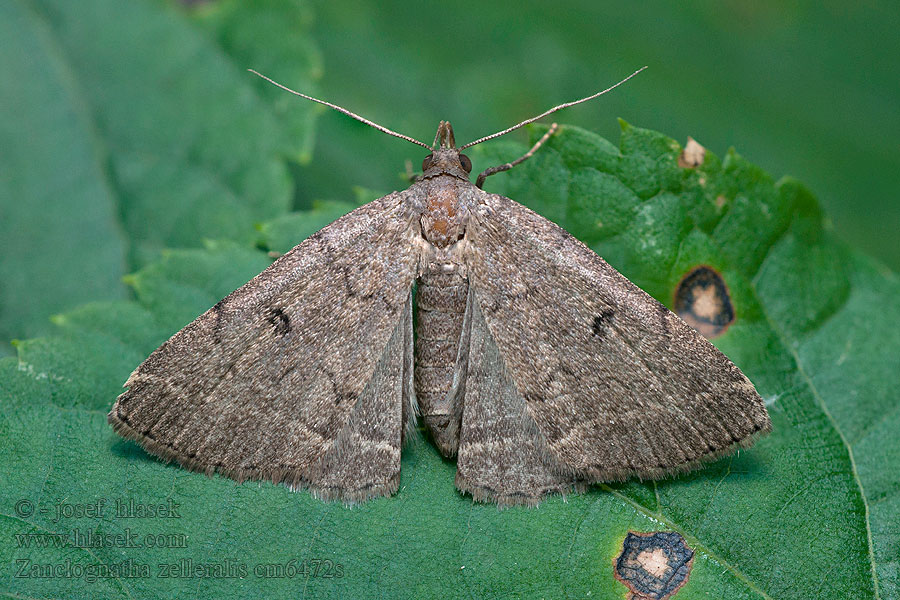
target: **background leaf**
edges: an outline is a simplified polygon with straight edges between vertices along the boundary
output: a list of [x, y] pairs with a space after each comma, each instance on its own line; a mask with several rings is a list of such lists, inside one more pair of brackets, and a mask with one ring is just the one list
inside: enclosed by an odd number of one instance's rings
[[[204, 237], [252, 238], [252, 222], [276, 216], [290, 206], [290, 184], [284, 164], [274, 156], [284, 139], [276, 119], [255, 91], [256, 82], [212, 41], [162, 5], [146, 0], [124, 3], [107, 0], [90, 0], [76, 4], [50, 0], [35, 2], [35, 12], [43, 18], [67, 58], [93, 110], [96, 128], [110, 150], [110, 171], [119, 195], [123, 225], [132, 241], [131, 264], [143, 264], [165, 246], [191, 246]], [[112, 21], [117, 27], [102, 26]]]
[[[720, 268], [729, 286], [738, 321], [715, 341], [753, 380], [768, 403], [775, 431], [752, 448], [693, 473], [669, 481], [593, 486], [587, 494], [550, 499], [534, 509], [475, 504], [453, 488], [454, 462], [442, 459], [430, 443], [416, 438], [404, 451], [399, 494], [349, 508], [266, 483], [236, 483], [221, 477], [207, 478], [158, 461], [111, 433], [104, 416], [128, 372], [158, 343], [269, 263], [265, 253], [245, 243], [221, 242], [199, 249], [174, 251], [130, 277], [138, 301], [90, 305], [59, 318], [59, 336], [19, 343], [19, 358], [0, 361], [3, 464], [0, 525], [9, 544], [0, 549], [4, 592], [26, 596], [111, 597], [168, 597], [189, 590], [197, 596], [422, 597], [623, 597], [624, 587], [612, 577], [612, 564], [627, 531], [678, 530], [697, 553], [690, 580], [679, 595], [727, 598], [869, 598], [896, 595], [896, 557], [890, 524], [898, 519], [896, 466], [897, 398], [886, 393], [900, 383], [890, 358], [900, 347], [896, 333], [897, 309], [882, 303], [900, 291], [896, 278], [835, 242], [810, 194], [791, 179], [777, 183], [732, 152], [722, 161], [710, 153], [701, 169], [677, 168], [678, 144], [662, 135], [625, 125], [618, 147], [586, 131], [566, 126], [534, 160], [488, 181], [496, 188], [522, 193], [520, 199], [581, 228], [583, 237], [615, 258], [613, 264], [668, 305], [682, 273], [698, 262]], [[158, 536], [182, 548], [24, 548], [22, 533], [68, 533], [74, 529]], [[98, 499], [178, 504], [179, 518], [63, 518], [54, 523], [56, 503], [87, 504]], [[16, 559], [55, 564], [148, 565], [150, 576], [104, 577], [96, 581], [12, 577]], [[526, 147], [500, 143], [477, 152], [478, 163], [508, 160]], [[592, 204], [601, 192], [623, 205], [614, 228]], [[157, 577], [158, 564], [177, 564], [194, 576], [175, 579]], [[320, 573], [294, 571], [304, 561], [319, 561]], [[261, 577], [280, 564], [293, 576]], [[839, 286], [829, 281], [835, 263], [843, 264]], [[267, 226], [262, 229], [265, 246], [279, 245]], [[877, 336], [878, 347], [861, 342], [868, 334]], [[37, 511], [23, 516], [20, 499]]]
[[[2, 119], [0, 149], [6, 175], [0, 178], [0, 278], [0, 335], [5, 340], [44, 332], [49, 315], [86, 301], [124, 297], [120, 275], [157, 258], [162, 247], [196, 247], [205, 238], [255, 239], [254, 224], [284, 213], [292, 206], [293, 185], [285, 159], [307, 160], [312, 140], [311, 121], [315, 108], [309, 103], [291, 103], [245, 69], [254, 65], [314, 90], [311, 82], [322, 74], [316, 49], [305, 33], [309, 20], [294, 2], [216, 3], [195, 20], [165, 4], [151, 0], [114, 1], [15, 0], [2, 4], [2, 33], [10, 49], [0, 61]], [[246, 43], [243, 34], [259, 41], [266, 33], [277, 34], [264, 45]]]
[[[317, 93], [316, 80], [322, 76], [321, 58], [317, 47], [306, 33], [312, 22], [312, 13], [307, 3], [296, 0], [261, 0], [249, 3], [236, 0], [223, 0], [215, 3], [203, 4], [193, 13], [197, 22], [204, 26], [235, 65], [253, 69], [279, 81], [286, 81], [309, 94]], [[325, 108], [312, 104], [298, 103], [296, 98], [260, 79], [253, 79], [258, 94], [269, 102], [281, 134], [282, 144], [287, 145], [289, 155], [301, 162], [308, 162], [313, 142], [313, 117], [315, 112], [324, 112]]]
[[[5, 342], [15, 336], [29, 337], [50, 331], [47, 315], [89, 300], [124, 298], [126, 291], [119, 279], [126, 270], [125, 256], [127, 241], [119, 227], [115, 197], [109, 179], [102, 144], [77, 81], [48, 28], [25, 4], [11, 2], [0, 5], [0, 38], [6, 40], [0, 57], [0, 101], [3, 111], [0, 140], [0, 272], [0, 338]], [[0, 353], [7, 353], [10, 347], [3, 342]]]

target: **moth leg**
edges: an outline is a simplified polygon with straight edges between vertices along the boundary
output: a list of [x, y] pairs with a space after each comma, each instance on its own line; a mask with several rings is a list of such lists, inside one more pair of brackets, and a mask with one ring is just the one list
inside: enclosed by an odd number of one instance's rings
[[481, 189], [486, 177], [511, 169], [531, 157], [539, 148], [542, 145], [558, 130], [558, 123], [553, 123], [550, 128], [527, 153], [514, 161], [501, 165], [489, 168], [479, 174], [476, 180], [476, 186]]
[[456, 477], [457, 488], [472, 495], [475, 500], [496, 502], [502, 506], [517, 504], [537, 504], [547, 494], [568, 492], [581, 485], [573, 474], [552, 457], [533, 419], [527, 411], [525, 400], [519, 394], [505, 366], [476, 301], [469, 303], [471, 330]]
[[415, 183], [421, 180], [421, 175], [414, 172], [412, 162], [411, 160], [407, 159], [405, 162], [405, 175], [410, 184]]

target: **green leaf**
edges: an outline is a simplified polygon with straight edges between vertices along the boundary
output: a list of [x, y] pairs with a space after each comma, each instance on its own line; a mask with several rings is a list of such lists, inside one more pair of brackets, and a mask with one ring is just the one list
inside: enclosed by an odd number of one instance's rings
[[[225, 0], [201, 5], [195, 14], [197, 21], [205, 27], [236, 65], [251, 68], [292, 88], [310, 95], [317, 95], [315, 83], [322, 75], [321, 55], [308, 34], [312, 20], [311, 10], [305, 3], [298, 0], [257, 0], [253, 2], [243, 2], [239, 0]], [[269, 102], [279, 128], [287, 142], [290, 155], [299, 162], [309, 161], [314, 139], [312, 134], [314, 114], [327, 109], [302, 101], [259, 78], [254, 81], [257, 93]]]
[[[768, 402], [776, 432], [752, 451], [758, 452], [780, 440], [793, 445], [769, 464], [784, 464], [780, 492], [768, 481], [760, 491], [742, 483], [732, 498], [722, 495], [729, 477], [712, 479], [716, 486], [677, 487], [677, 498], [661, 492], [657, 514], [678, 513], [686, 523], [709, 521], [716, 506], [741, 506], [743, 497], [760, 496], [754, 502], [778, 508], [775, 514], [760, 514], [761, 506], [747, 507], [761, 520], [730, 523], [736, 530], [720, 532], [721, 556], [740, 555], [734, 560], [752, 580], [763, 581], [772, 564], [795, 559], [798, 570], [822, 568], [815, 553], [830, 552], [864, 580], [863, 567], [875, 575], [867, 589], [840, 588], [854, 580], [851, 574], [839, 581], [835, 570], [826, 578], [797, 572], [794, 590], [807, 597], [866, 597], [874, 595], [879, 581], [881, 597], [898, 597], [899, 533], [893, 524], [900, 521], [900, 443], [900, 402], [893, 392], [899, 382], [895, 357], [900, 345], [900, 309], [895, 298], [900, 289], [896, 276], [836, 242], [810, 192], [789, 177], [776, 184], [764, 172], [731, 151], [722, 162], [709, 151], [698, 170], [674, 170], [677, 154], [661, 134], [625, 125], [619, 153], [607, 142], [576, 128], [565, 128], [535, 157], [543, 163], [525, 164], [505, 181], [495, 176], [486, 187], [498, 193], [517, 192], [516, 199], [545, 214], [570, 208], [557, 222], [580, 236], [624, 274], [672, 308], [673, 293], [682, 277], [696, 265], [711, 265], [723, 273], [737, 311], [737, 322], [715, 342], [747, 373]], [[632, 190], [619, 188], [610, 180], [633, 181], [653, 162], [661, 168], [641, 189], [654, 194], [638, 205]], [[559, 171], [546, 179], [568, 179], [555, 193], [520, 183], [535, 179], [546, 164]], [[620, 219], [623, 212], [630, 223], [609, 232], [601, 216], [610, 211]], [[505, 162], [525, 150], [520, 147], [481, 159], [485, 162]], [[598, 220], [571, 208], [599, 202]], [[802, 450], [812, 444], [831, 444], [830, 452]], [[631, 498], [645, 507], [654, 508], [653, 499], [642, 501], [640, 491]], [[780, 545], [789, 554], [761, 559]], [[845, 502], [823, 515], [825, 505], [840, 498]], [[758, 586], [772, 597], [776, 588]], [[533, 141], [545, 130], [535, 127]], [[790, 511], [797, 523], [784, 519]]]
[[260, 237], [259, 244], [267, 249], [284, 254], [302, 240], [357, 207], [355, 203], [331, 201], [314, 203], [313, 209], [307, 211], [288, 214], [260, 225], [259, 227]]
[[[34, 597], [230, 597], [303, 595], [310, 597], [565, 597], [622, 598], [626, 590], [613, 576], [612, 564], [628, 531], [678, 531], [696, 553], [690, 578], [678, 597], [751, 598], [897, 598], [898, 544], [895, 524], [900, 518], [898, 356], [898, 278], [835, 242], [809, 192], [790, 179], [777, 183], [732, 151], [722, 161], [711, 153], [697, 170], [677, 167], [678, 144], [659, 134], [625, 125], [619, 147], [586, 131], [564, 127], [534, 158], [509, 173], [489, 178], [487, 188], [513, 196], [578, 234], [622, 272], [669, 306], [682, 275], [700, 263], [718, 269], [727, 284], [737, 321], [714, 341], [747, 373], [767, 401], [775, 430], [753, 447], [687, 475], [665, 481], [594, 486], [585, 494], [551, 498], [534, 509], [477, 504], [454, 491], [454, 462], [442, 459], [430, 443], [416, 438], [404, 450], [400, 492], [350, 508], [267, 483], [237, 483], [221, 477], [208, 478], [159, 461], [113, 434], [104, 416], [129, 371], [162, 340], [269, 263], [266, 253], [243, 240], [172, 252], [129, 278], [138, 300], [91, 305], [58, 318], [59, 335], [20, 343], [18, 359], [0, 360], [0, 466], [1, 590], [10, 595]], [[67, 533], [77, 529], [138, 536], [168, 534], [169, 548], [23, 547], [28, 534]], [[148, 577], [120, 573], [88, 582], [85, 577], [14, 577], [18, 559], [42, 565], [149, 567]], [[293, 244], [284, 227], [306, 232], [322, 223], [325, 206], [317, 213], [280, 219], [262, 226], [263, 244], [281, 251]], [[120, 518], [108, 507], [117, 501], [177, 505], [179, 518]], [[522, 145], [499, 143], [473, 153], [479, 166], [504, 162], [525, 151]], [[73, 516], [54, 521], [57, 503], [83, 506], [103, 498], [107, 505], [105, 517]], [[158, 564], [194, 565], [188, 577], [159, 578]]]
[[31, 337], [51, 330], [47, 316], [90, 300], [108, 300], [124, 297], [126, 290], [119, 280], [125, 269], [126, 243], [119, 226], [115, 194], [110, 185], [99, 138], [88, 105], [63, 53], [47, 26], [22, 2], [8, 2], [0, 5], [0, 36], [4, 41], [4, 50], [0, 55], [0, 105], [0, 164], [4, 165], [0, 183], [0, 337], [4, 342], [13, 337]]
[[[291, 205], [291, 183], [283, 158], [301, 154], [310, 141], [310, 105], [295, 106], [295, 117], [284, 126], [269, 94], [246, 69], [253, 54], [235, 34], [232, 14], [222, 6], [219, 21], [206, 23], [205, 30], [164, 3], [151, 1], [86, 0], [75, 3], [58, 0], [17, 1], [18, 6], [41, 29], [78, 96], [79, 106], [106, 165], [105, 182], [115, 197], [122, 226], [131, 244], [129, 259], [136, 266], [156, 258], [163, 247], [194, 247], [204, 238], [254, 239], [254, 223], [283, 214]], [[293, 73], [315, 77], [317, 56], [303, 36], [293, 36]], [[258, 23], [265, 10], [262, 6], [241, 12], [249, 23]]]
[[[5, 167], [0, 187], [0, 338], [28, 337], [49, 331], [48, 316], [90, 300], [122, 299], [128, 291], [119, 278], [126, 272], [157, 258], [162, 248], [198, 246], [204, 238], [256, 239], [255, 224], [282, 214], [291, 206], [294, 189], [284, 160], [306, 160], [313, 141], [314, 105], [284, 93], [246, 71], [253, 66], [309, 91], [321, 73], [320, 58], [308, 34], [310, 15], [305, 4], [283, 0], [250, 3], [218, 2], [203, 8], [195, 19], [162, 2], [99, 0], [15, 0], [0, 7], [0, 31], [8, 49], [0, 60], [0, 108], [0, 159]], [[254, 41], [269, 36], [265, 48]]]

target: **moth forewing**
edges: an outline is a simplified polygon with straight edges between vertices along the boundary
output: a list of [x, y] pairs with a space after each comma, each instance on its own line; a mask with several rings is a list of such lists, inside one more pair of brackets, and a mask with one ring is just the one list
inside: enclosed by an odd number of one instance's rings
[[395, 193], [360, 207], [310, 237], [169, 339], [135, 370], [107, 417], [117, 433], [140, 443], [149, 452], [193, 470], [221, 473], [236, 479], [267, 479], [309, 489], [322, 497], [359, 500], [396, 491], [403, 422], [414, 419], [411, 385], [411, 289], [418, 268], [419, 252], [411, 243], [412, 216], [419, 209], [414, 198]]
[[574, 473], [569, 482], [609, 481], [630, 477], [655, 478], [686, 469], [749, 442], [772, 427], [762, 400], [745, 376], [721, 352], [656, 300], [646, 294], [564, 230], [509, 198], [485, 194], [481, 217], [470, 220], [467, 231], [471, 250], [468, 254], [469, 284], [509, 377], [522, 397], [541, 443], [555, 460], [560, 472]]

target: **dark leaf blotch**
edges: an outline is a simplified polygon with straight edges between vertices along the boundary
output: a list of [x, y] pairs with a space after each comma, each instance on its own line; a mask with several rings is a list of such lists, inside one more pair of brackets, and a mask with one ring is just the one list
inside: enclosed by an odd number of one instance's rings
[[684, 276], [674, 292], [674, 311], [687, 323], [708, 339], [714, 338], [722, 334], [735, 319], [735, 312], [728, 289], [721, 275], [714, 269], [708, 266], [702, 265], [696, 267]]
[[629, 532], [624, 540], [622, 553], [614, 560], [614, 576], [629, 588], [629, 599], [638, 599], [665, 600], [672, 597], [688, 580], [692, 566], [694, 551], [687, 546], [683, 537], [677, 532], [653, 532], [643, 533]]

